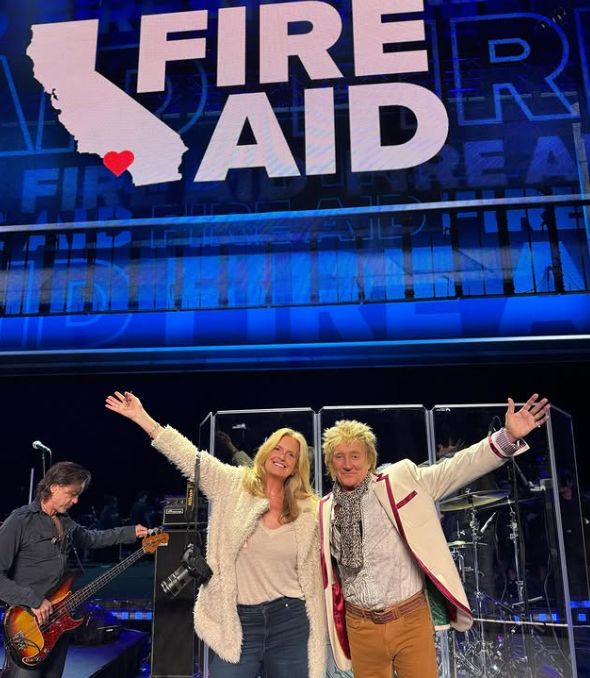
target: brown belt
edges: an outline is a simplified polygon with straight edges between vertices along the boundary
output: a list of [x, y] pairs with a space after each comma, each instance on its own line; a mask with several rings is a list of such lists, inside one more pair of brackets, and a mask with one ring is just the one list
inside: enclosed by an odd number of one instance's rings
[[354, 617], [359, 617], [369, 619], [377, 624], [382, 624], [397, 619], [422, 607], [427, 604], [424, 592], [421, 591], [405, 600], [381, 610], [370, 610], [359, 607], [346, 601], [346, 613]]

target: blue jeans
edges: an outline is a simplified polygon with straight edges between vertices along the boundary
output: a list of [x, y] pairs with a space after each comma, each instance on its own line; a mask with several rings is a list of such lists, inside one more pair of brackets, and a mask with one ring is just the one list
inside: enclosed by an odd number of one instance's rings
[[240, 660], [237, 664], [226, 662], [210, 650], [209, 671], [210, 678], [256, 678], [260, 676], [267, 678], [308, 678], [308, 654], [307, 645], [309, 634], [309, 622], [306, 614], [305, 603], [302, 599], [283, 597], [272, 601], [256, 605], [238, 605], [238, 613], [242, 628], [243, 636]]

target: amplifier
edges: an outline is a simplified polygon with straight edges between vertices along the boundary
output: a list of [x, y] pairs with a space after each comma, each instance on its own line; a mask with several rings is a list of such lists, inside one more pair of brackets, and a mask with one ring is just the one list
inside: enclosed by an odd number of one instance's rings
[[163, 506], [163, 512], [162, 523], [164, 526], [171, 525], [186, 525], [191, 514], [191, 509], [193, 498], [194, 484], [188, 481], [186, 495], [175, 495], [165, 496]]
[[[163, 526], [185, 527], [188, 524], [194, 525], [194, 515], [192, 509], [194, 498], [194, 483], [188, 481], [185, 495], [173, 495], [165, 496], [163, 503], [162, 522]], [[198, 524], [201, 528], [207, 526], [208, 513], [207, 500], [199, 493], [198, 510]]]
[[185, 503], [185, 499], [182, 495], [178, 497], [166, 497], [163, 509], [162, 523], [164, 526], [171, 525], [187, 525], [187, 512]]
[[174, 599], [169, 598], [161, 589], [161, 582], [179, 567], [186, 545], [195, 541], [195, 532], [187, 532], [181, 527], [169, 529], [169, 541], [167, 547], [157, 549], [155, 555], [153, 612], [151, 648], [151, 662], [150, 677], [155, 678], [192, 678], [195, 674], [195, 645], [197, 641], [193, 626], [193, 608], [195, 603], [196, 589], [195, 582], [192, 578]]

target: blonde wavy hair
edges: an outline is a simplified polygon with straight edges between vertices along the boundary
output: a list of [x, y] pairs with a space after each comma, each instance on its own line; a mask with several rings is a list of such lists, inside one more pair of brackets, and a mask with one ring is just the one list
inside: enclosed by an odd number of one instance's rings
[[270, 454], [284, 436], [288, 436], [297, 441], [299, 448], [298, 461], [293, 473], [284, 483], [284, 495], [283, 510], [279, 519], [282, 524], [293, 522], [299, 516], [300, 510], [299, 501], [308, 499], [319, 500], [312, 488], [310, 482], [310, 471], [309, 448], [304, 436], [298, 431], [285, 427], [274, 431], [260, 446], [254, 458], [252, 467], [247, 469], [242, 482], [245, 489], [251, 494], [258, 497], [266, 498], [265, 489], [266, 474], [265, 464]]
[[375, 434], [368, 425], [356, 420], [338, 420], [334, 425], [323, 432], [323, 452], [325, 465], [332, 479], [335, 480], [336, 476], [333, 461], [336, 446], [342, 443], [350, 443], [358, 440], [364, 444], [369, 465], [369, 472], [376, 471], [378, 455], [376, 447], [377, 443]]

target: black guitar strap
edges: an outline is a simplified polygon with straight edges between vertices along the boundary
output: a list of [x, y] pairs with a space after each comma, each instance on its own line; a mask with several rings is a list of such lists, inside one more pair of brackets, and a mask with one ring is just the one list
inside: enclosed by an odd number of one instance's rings
[[202, 507], [200, 506], [201, 494], [199, 490], [200, 470], [200, 451], [198, 451], [195, 458], [194, 477], [193, 483], [189, 483], [187, 498], [191, 500], [187, 508], [187, 522], [185, 540], [185, 550], [188, 546], [190, 536], [191, 524], [194, 529], [195, 537], [195, 546], [201, 553], [204, 557], [204, 551], [201, 533], [199, 527], [199, 518]]

